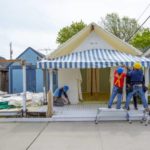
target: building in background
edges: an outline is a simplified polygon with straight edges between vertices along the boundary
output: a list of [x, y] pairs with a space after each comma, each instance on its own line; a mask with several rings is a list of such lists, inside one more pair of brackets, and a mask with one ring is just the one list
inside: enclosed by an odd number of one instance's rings
[[[38, 61], [45, 57], [46, 56], [42, 54], [33, 49], [34, 48], [28, 47], [27, 49], [16, 58], [17, 59], [25, 60], [27, 65], [26, 66], [26, 72], [27, 84], [26, 82], [27, 87], [27, 91], [34, 92], [42, 92], [43, 90], [43, 71], [41, 69], [37, 69], [36, 65]], [[17, 62], [13, 62], [15, 63], [11, 63], [8, 67], [9, 69], [9, 93], [19, 93], [23, 91], [23, 80], [22, 65]]]
[[[8, 67], [9, 63], [1, 62], [0, 63], [0, 91], [3, 91], [8, 92], [8, 70], [7, 65]], [[0, 56], [0, 60], [5, 60], [5, 58], [1, 57]]]

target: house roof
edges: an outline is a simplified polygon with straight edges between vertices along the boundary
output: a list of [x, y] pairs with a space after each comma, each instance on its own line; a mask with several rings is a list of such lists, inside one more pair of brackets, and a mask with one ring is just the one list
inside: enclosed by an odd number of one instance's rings
[[[8, 63], [4, 62], [6, 63], [2, 62], [0, 64], [0, 70], [7, 70], [7, 66], [11, 63]], [[0, 56], [0, 60], [5, 60], [5, 58]]]
[[[45, 56], [45, 55], [37, 51], [31, 47], [29, 47], [25, 49], [16, 59], [20, 59], [21, 56], [25, 54], [28, 50], [31, 50], [35, 53], [41, 58], [44, 58]], [[8, 67], [14, 63], [13, 61], [12, 63], [11, 63], [6, 67]]]
[[[110, 45], [116, 50], [122, 52], [126, 52], [124, 53], [130, 54], [135, 56], [136, 55], [141, 55], [142, 53], [142, 52], [134, 47], [127, 43], [105, 30], [101, 27], [98, 25], [94, 23], [92, 23], [90, 24], [84, 28], [79, 32], [71, 38], [64, 43], [60, 45], [57, 49], [47, 56], [48, 59], [54, 58], [66, 55], [72, 53], [76, 47], [77, 48], [80, 45], [91, 32], [95, 32], [96, 34]], [[98, 47], [96, 48], [100, 48], [102, 47]]]
[[18, 59], [25, 53], [29, 50], [31, 50], [37, 54], [38, 56], [42, 58], [46, 56], [45, 55], [37, 51], [31, 47], [29, 47], [23, 51], [16, 59]]

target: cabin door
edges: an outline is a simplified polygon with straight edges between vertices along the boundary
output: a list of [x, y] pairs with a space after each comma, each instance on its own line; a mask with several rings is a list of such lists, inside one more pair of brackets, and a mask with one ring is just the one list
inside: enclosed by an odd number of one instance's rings
[[36, 92], [36, 70], [34, 69], [27, 69], [26, 77], [27, 75], [26, 79], [27, 77], [27, 91], [34, 92]]

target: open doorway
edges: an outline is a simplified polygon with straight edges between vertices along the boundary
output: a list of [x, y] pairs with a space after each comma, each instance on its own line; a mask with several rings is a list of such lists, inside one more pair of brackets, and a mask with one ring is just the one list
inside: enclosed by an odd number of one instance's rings
[[104, 69], [81, 69], [82, 81], [82, 88], [83, 100], [86, 101], [90, 101], [107, 102], [109, 98], [110, 94], [110, 68], [106, 68]]

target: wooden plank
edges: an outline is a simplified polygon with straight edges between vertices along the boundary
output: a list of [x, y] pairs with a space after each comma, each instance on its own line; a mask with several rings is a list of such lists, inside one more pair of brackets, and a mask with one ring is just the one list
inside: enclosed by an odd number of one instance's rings
[[3, 59], [5, 60], [1, 59], [0, 58], [0, 63], [4, 63], [13, 62], [21, 62], [24, 61], [19, 59], [11, 60], [7, 60]]

